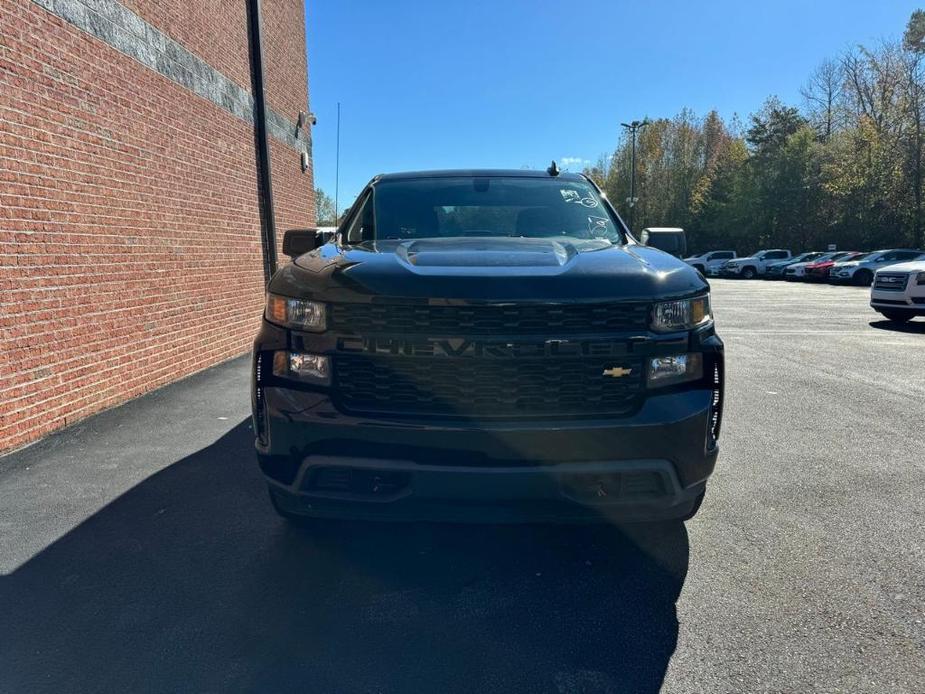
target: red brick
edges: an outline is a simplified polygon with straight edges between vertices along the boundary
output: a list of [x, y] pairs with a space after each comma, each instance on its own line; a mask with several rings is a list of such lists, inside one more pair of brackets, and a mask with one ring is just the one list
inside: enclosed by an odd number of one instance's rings
[[[0, 451], [20, 446], [62, 426], [247, 351], [260, 317], [264, 291], [252, 126], [26, 0], [4, 0], [0, 5], [0, 256]], [[244, 0], [122, 0], [125, 5], [245, 89], [251, 90]], [[308, 106], [302, 0], [263, 0], [268, 96], [271, 108], [292, 121]], [[314, 224], [312, 171], [301, 172], [299, 153], [280, 141], [270, 141], [279, 246], [283, 229]]]

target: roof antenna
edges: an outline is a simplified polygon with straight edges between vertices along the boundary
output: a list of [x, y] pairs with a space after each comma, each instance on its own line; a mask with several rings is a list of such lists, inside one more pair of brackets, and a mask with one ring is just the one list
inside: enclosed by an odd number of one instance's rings
[[551, 164], [546, 170], [549, 175], [554, 177], [560, 175], [560, 170], [555, 160], [552, 160]]

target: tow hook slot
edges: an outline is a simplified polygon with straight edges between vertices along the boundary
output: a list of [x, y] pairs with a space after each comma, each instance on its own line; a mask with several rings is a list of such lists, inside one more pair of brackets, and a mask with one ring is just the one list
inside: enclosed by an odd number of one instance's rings
[[579, 473], [564, 476], [561, 483], [563, 494], [575, 501], [586, 504], [605, 504], [617, 502], [647, 501], [666, 495], [668, 491], [661, 475], [653, 471], [635, 472], [593, 473]]
[[575, 500], [584, 503], [605, 503], [619, 498], [621, 493], [621, 481], [622, 475], [618, 473], [610, 474], [575, 474], [566, 476], [563, 480], [563, 490], [566, 495]]
[[406, 472], [357, 468], [346, 466], [325, 466], [311, 470], [303, 484], [303, 490], [311, 492], [321, 492], [364, 497], [387, 498], [393, 497], [403, 492], [410, 485], [410, 474]]

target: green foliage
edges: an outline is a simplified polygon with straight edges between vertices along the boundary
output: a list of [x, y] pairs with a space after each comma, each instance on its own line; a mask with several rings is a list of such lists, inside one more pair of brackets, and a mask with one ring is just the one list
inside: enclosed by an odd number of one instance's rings
[[903, 37], [903, 47], [907, 50], [918, 53], [925, 52], [925, 11], [918, 9], [912, 13]]
[[[846, 250], [923, 245], [922, 193], [925, 140], [925, 11], [913, 12], [901, 42], [887, 42], [874, 49], [859, 47], [822, 63], [802, 89], [804, 103], [800, 109], [771, 96], [742, 130], [736, 119], [727, 124], [715, 111], [702, 118], [685, 108], [673, 118], [656, 118], [637, 135], [635, 227], [680, 226], [688, 230], [692, 251], [723, 247], [746, 253], [765, 246], [791, 247], [794, 251], [824, 248], [831, 242]], [[587, 170], [626, 218], [630, 184], [631, 142], [624, 132], [615, 152]]]
[[317, 226], [336, 226], [334, 200], [320, 188], [315, 188], [316, 222]]

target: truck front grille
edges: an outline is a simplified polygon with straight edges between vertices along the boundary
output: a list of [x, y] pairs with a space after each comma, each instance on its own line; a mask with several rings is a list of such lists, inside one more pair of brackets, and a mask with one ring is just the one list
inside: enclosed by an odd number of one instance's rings
[[339, 331], [367, 335], [371, 334], [462, 335], [509, 335], [540, 334], [555, 336], [567, 334], [596, 333], [613, 331], [646, 330], [649, 319], [649, 304], [644, 302], [622, 302], [618, 303], [559, 305], [542, 304], [478, 305], [457, 306], [420, 304], [332, 304], [329, 308], [330, 327]]
[[[428, 415], [459, 417], [499, 417], [610, 414], [626, 413], [634, 407], [643, 387], [642, 364], [639, 359], [527, 359], [505, 360], [338, 355], [335, 359], [335, 396], [341, 409], [354, 413]], [[616, 367], [630, 370], [618, 378], [603, 373]]]
[[909, 275], [896, 273], [877, 273], [875, 284], [875, 289], [887, 291], [902, 291], [905, 289]]

